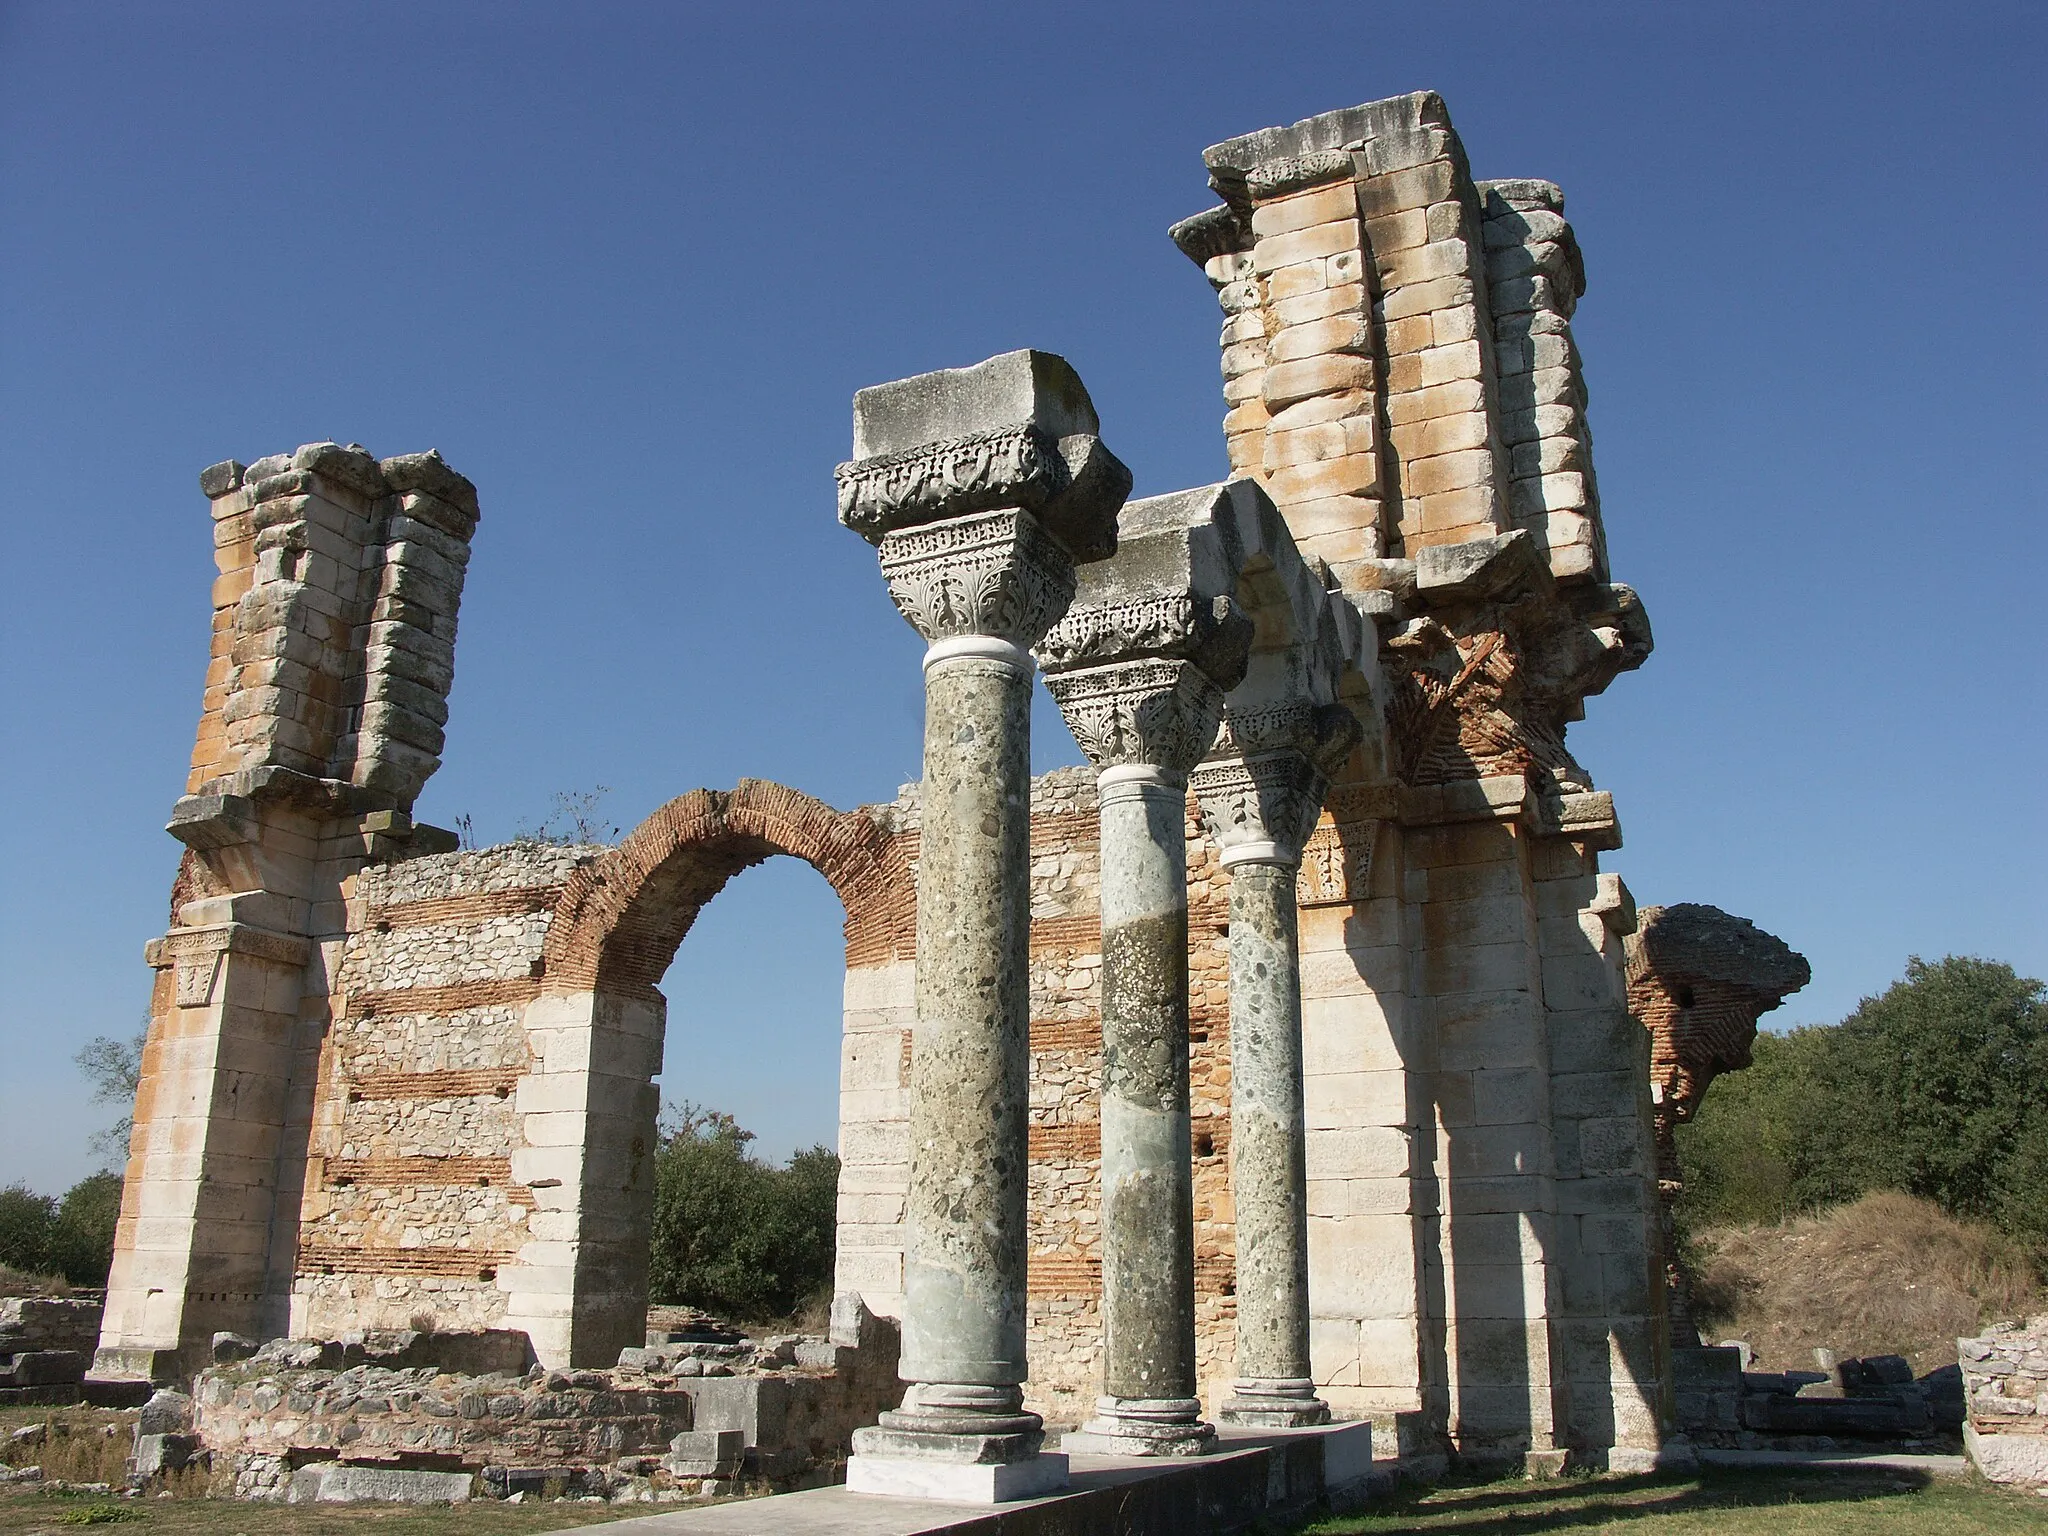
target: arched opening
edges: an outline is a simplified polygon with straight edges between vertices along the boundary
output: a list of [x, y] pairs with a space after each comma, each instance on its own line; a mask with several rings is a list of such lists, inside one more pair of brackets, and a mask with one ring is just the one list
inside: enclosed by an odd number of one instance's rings
[[[657, 1112], [668, 1008], [658, 984], [704, 907], [734, 875], [779, 853], [808, 862], [831, 884], [845, 910], [846, 972], [842, 1087], [869, 1071], [874, 1051], [856, 1051], [851, 1037], [866, 1027], [895, 1027], [889, 1009], [876, 1021], [873, 998], [893, 999], [911, 968], [915, 892], [905, 850], [892, 828], [860, 811], [844, 813], [785, 786], [747, 779], [730, 792], [695, 791], [664, 804], [612, 852], [575, 872], [554, 908], [543, 954], [540, 996], [528, 1005], [525, 1020], [532, 1069], [518, 1086], [523, 1145], [514, 1155], [513, 1176], [534, 1192], [531, 1238], [506, 1276], [509, 1326], [525, 1328], [545, 1364], [604, 1365], [640, 1339], [645, 1313]], [[671, 1082], [671, 1098], [689, 1097], [688, 1089]]]

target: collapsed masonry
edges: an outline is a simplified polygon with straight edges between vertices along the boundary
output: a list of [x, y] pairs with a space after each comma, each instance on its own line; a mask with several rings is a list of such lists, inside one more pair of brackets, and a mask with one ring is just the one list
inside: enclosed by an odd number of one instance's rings
[[1692, 1119], [1712, 1082], [1720, 1073], [1748, 1068], [1759, 1018], [1809, 982], [1812, 973], [1805, 958], [1750, 922], [1701, 903], [1644, 908], [1625, 946], [1629, 1012], [1650, 1036], [1655, 1134], [1669, 1316], [1673, 1345], [1683, 1348], [1702, 1344], [1691, 1311], [1689, 1282], [1678, 1257], [1674, 1212], [1684, 1187], [1676, 1146], [1676, 1127]]
[[[612, 849], [511, 846], [462, 853], [409, 812], [438, 755], [475, 492], [433, 455], [381, 461], [331, 444], [206, 472], [219, 552], [214, 654], [191, 782], [171, 825], [187, 849], [163, 940], [98, 1372], [171, 1381], [207, 1365], [215, 1332], [320, 1340], [415, 1325], [525, 1333], [543, 1370], [604, 1369], [643, 1342], [651, 1157], [666, 1006], [656, 986], [699, 911], [735, 873], [778, 853], [812, 862], [846, 905], [838, 1289], [902, 1324], [906, 1400], [861, 1445], [882, 1487], [906, 1460], [1016, 1469], [1007, 1487], [1037, 1486], [1041, 1416], [1121, 1453], [1201, 1448], [1211, 1425], [1392, 1417], [1406, 1453], [1646, 1465], [1666, 1442], [1671, 1397], [1647, 1037], [1626, 1009], [1622, 945], [1636, 914], [1600, 856], [1621, 843], [1613, 807], [1564, 744], [1585, 700], [1650, 653], [1642, 605], [1609, 576], [1571, 317], [1585, 280], [1559, 190], [1543, 181], [1474, 182], [1440, 99], [1424, 92], [1226, 141], [1204, 155], [1221, 205], [1174, 228], [1220, 299], [1231, 482], [1136, 503], [1072, 369], [1034, 352], [862, 392], [840, 517], [876, 544], [894, 602], [930, 642], [926, 779], [889, 804], [843, 812], [771, 782], [681, 795]], [[1041, 666], [1091, 766], [1025, 781], [1026, 699]]]

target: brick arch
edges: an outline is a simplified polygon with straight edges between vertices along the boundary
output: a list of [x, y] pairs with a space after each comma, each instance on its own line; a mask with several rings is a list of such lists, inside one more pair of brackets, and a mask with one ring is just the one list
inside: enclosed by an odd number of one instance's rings
[[663, 804], [613, 850], [575, 871], [555, 906], [543, 954], [543, 991], [556, 994], [589, 991], [645, 996], [652, 994], [700, 910], [734, 875], [779, 853], [810, 862], [832, 885], [846, 908], [845, 931], [849, 969], [910, 957], [914, 944], [915, 883], [903, 848], [887, 829], [861, 811], [842, 812], [789, 786], [745, 778], [732, 791], [695, 790]]

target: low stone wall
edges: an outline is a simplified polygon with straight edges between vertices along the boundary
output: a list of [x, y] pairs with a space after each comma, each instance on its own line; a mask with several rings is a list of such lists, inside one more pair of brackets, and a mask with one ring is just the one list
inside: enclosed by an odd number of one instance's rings
[[1984, 1476], [1997, 1482], [2048, 1485], [2048, 1316], [2040, 1316], [2025, 1325], [2015, 1323], [1996, 1326], [1978, 1338], [1958, 1340], [1958, 1350], [1967, 1398], [1968, 1418], [1964, 1433], [1969, 1454]]
[[104, 1306], [95, 1298], [29, 1297], [0, 1298], [0, 1405], [64, 1404], [79, 1401], [82, 1381], [96, 1345]]

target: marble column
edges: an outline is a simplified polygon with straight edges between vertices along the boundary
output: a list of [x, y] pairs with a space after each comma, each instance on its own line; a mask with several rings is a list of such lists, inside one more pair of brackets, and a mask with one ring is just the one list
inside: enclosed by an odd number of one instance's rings
[[[1091, 570], [1089, 586], [1113, 585], [1120, 600], [1077, 607], [1047, 641], [1048, 684], [1078, 742], [1098, 770], [1102, 947], [1101, 1225], [1104, 1388], [1094, 1419], [1063, 1441], [1065, 1450], [1117, 1455], [1193, 1455], [1213, 1448], [1214, 1428], [1202, 1420], [1195, 1355], [1194, 1264], [1188, 1056], [1188, 926], [1185, 832], [1187, 776], [1215, 736], [1226, 688], [1242, 678], [1252, 627], [1228, 596], [1119, 582], [1119, 565], [1150, 573], [1166, 562], [1156, 544], [1188, 537], [1179, 531], [1134, 538], [1127, 531], [1117, 558]], [[1074, 667], [1075, 660], [1134, 655], [1141, 658]]]
[[1030, 647], [1068, 608], [1077, 565], [1114, 551], [1116, 514], [1130, 488], [1129, 474], [1101, 445], [1087, 393], [1062, 359], [1022, 352], [861, 392], [855, 399], [855, 461], [839, 468], [840, 519], [876, 543], [893, 602], [929, 644], [925, 659], [926, 715], [912, 1070], [901, 1405], [855, 1436], [849, 1488], [992, 1503], [1064, 1487], [1065, 1458], [1041, 1456], [1042, 1422], [1022, 1409], [1027, 1301], [1028, 869]]
[[1358, 722], [1342, 707], [1303, 704], [1243, 713], [1227, 723], [1217, 751], [1193, 776], [1204, 824], [1230, 874], [1231, 1163], [1236, 1245], [1237, 1380], [1220, 1416], [1228, 1424], [1267, 1429], [1328, 1423], [1329, 1407], [1316, 1395], [1310, 1363], [1302, 1034], [1296, 881], [1304, 844], [1319, 816], [1331, 769], [1358, 738]]

